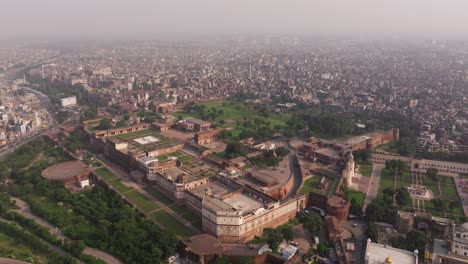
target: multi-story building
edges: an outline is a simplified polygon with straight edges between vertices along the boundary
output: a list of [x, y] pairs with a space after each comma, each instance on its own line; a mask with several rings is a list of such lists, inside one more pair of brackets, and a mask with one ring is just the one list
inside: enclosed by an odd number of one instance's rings
[[148, 179], [156, 189], [180, 203], [186, 204], [188, 208], [201, 216], [202, 220], [202, 227], [203, 231], [216, 237], [221, 241], [230, 243], [237, 242], [244, 242], [262, 234], [264, 228], [271, 228], [282, 224], [295, 217], [297, 212], [303, 209], [306, 204], [306, 195], [295, 196], [285, 200], [278, 200], [262, 192], [228, 177], [222, 176], [208, 177], [188, 171], [180, 167], [173, 167], [164, 172], [149, 175]]

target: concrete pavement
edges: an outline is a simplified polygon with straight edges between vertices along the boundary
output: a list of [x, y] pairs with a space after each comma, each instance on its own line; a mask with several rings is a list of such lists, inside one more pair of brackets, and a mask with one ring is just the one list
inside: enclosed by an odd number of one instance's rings
[[380, 180], [381, 172], [381, 171], [384, 167], [384, 165], [382, 164], [374, 163], [367, 192], [362, 210], [363, 210], [364, 213], [366, 209], [372, 200], [376, 198], [378, 193]]

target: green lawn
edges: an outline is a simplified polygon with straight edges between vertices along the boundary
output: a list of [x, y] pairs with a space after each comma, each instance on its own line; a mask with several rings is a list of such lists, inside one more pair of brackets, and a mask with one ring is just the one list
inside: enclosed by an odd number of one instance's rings
[[381, 172], [380, 185], [380, 189], [383, 190], [387, 188], [392, 188], [393, 190], [394, 184], [394, 173], [391, 171], [384, 168], [383, 168]]
[[322, 193], [322, 190], [318, 189], [317, 190], [317, 186], [320, 181], [322, 177], [316, 176], [312, 176], [311, 178], [307, 179], [304, 183], [302, 190], [301, 188], [301, 193], [303, 194], [307, 194], [311, 192], [318, 193]]
[[15, 238], [8, 235], [4, 233], [0, 232], [0, 257], [18, 259], [16, 260], [21, 260], [29, 262], [38, 263], [46, 263], [46, 257], [37, 252], [29, 246], [22, 243]]
[[372, 171], [373, 166], [371, 165], [359, 165], [359, 170], [361, 175], [367, 177], [371, 177]]
[[411, 181], [411, 173], [407, 171], [400, 173], [400, 176], [398, 180], [398, 188], [408, 186], [410, 186], [412, 182]]
[[350, 191], [348, 195], [349, 200], [351, 201], [353, 198], [356, 199], [356, 200], [361, 207], [363, 206], [366, 194], [362, 192], [352, 191]]
[[442, 184], [441, 182], [441, 188], [443, 195], [446, 195], [452, 197], [458, 197], [458, 193], [455, 185], [446, 184]]
[[182, 217], [193, 224], [195, 226], [201, 229], [201, 217], [196, 215], [196, 214], [189, 210], [186, 206], [177, 204], [172, 200], [168, 198], [150, 186], [147, 186], [143, 189], [151, 195], [156, 199], [161, 202], [167, 206]]
[[107, 181], [113, 180], [118, 178], [118, 176], [117, 176], [110, 171], [106, 168], [101, 168], [94, 171], [96, 175], [100, 176], [102, 178]]
[[120, 179], [116, 179], [109, 181], [105, 181], [110, 185], [120, 193], [122, 193], [121, 194], [129, 191], [134, 189], [132, 187], [128, 187], [121, 183]]
[[160, 208], [157, 204], [153, 202], [137, 191], [135, 190], [134, 190], [124, 194], [128, 200], [132, 201], [134, 203], [142, 210], [146, 213], [153, 211]]
[[340, 182], [340, 179], [335, 179], [333, 183], [332, 187], [331, 187], [329, 192], [328, 195], [329, 198], [335, 194], [337, 190], [338, 186]]
[[162, 225], [164, 228], [173, 232], [177, 235], [183, 238], [188, 238], [194, 235], [194, 234], [191, 230], [181, 223], [175, 218], [173, 216], [162, 210], [160, 210], [150, 214], [150, 218], [156, 221]]
[[[239, 126], [236, 121], [243, 121], [245, 117], [249, 117], [254, 118], [258, 117], [264, 119], [265, 118], [260, 115], [253, 109], [246, 104], [232, 101], [224, 100], [220, 100], [216, 101], [212, 101], [201, 104], [206, 105], [207, 109], [212, 109], [214, 106], [218, 111], [223, 110], [223, 114], [215, 119], [214, 122], [217, 122], [221, 120], [233, 120], [236, 122], [222, 124], [221, 127], [232, 127], [235, 129], [232, 130], [233, 136], [237, 136], [241, 130]], [[270, 123], [271, 127], [278, 125], [285, 125], [285, 120], [289, 119], [289, 114], [270, 113], [269, 117], [267, 119]], [[182, 111], [174, 114], [177, 117], [181, 116], [183, 118], [187, 117], [191, 117], [200, 118], [196, 113], [189, 113]]]
[[143, 188], [144, 190], [156, 199], [167, 206], [170, 205], [174, 204], [174, 201], [162, 194], [156, 190], [151, 186], [147, 186]]

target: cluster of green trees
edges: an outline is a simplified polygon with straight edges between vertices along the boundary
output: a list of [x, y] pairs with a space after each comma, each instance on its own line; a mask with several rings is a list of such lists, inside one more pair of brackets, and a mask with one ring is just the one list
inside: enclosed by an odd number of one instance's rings
[[314, 212], [310, 212], [306, 213], [305, 212], [300, 215], [299, 216], [299, 221], [303, 224], [304, 228], [308, 230], [312, 235], [313, 236], [317, 235], [319, 231], [323, 228], [324, 224], [323, 220], [320, 215]]
[[426, 172], [427, 176], [433, 180], [434, 182], [438, 182], [439, 181], [438, 174], [439, 170], [435, 168], [428, 168]]
[[290, 119], [286, 121], [286, 123], [292, 131], [301, 131], [306, 130], [311, 135], [318, 134], [319, 136], [336, 137], [347, 135], [363, 133], [356, 126], [352, 119], [330, 112], [320, 112], [309, 109], [304, 109], [304, 110], [292, 112], [292, 115]]
[[[36, 140], [24, 146], [0, 164], [0, 170], [3, 176], [9, 176], [14, 179], [14, 183], [10, 183], [9, 190], [13, 195], [21, 197], [29, 204], [33, 213], [46, 219], [50, 222], [61, 228], [62, 232], [77, 243], [81, 240], [88, 246], [99, 248], [121, 258], [124, 262], [135, 263], [158, 263], [163, 262], [175, 251], [177, 241], [175, 235], [168, 231], [162, 230], [150, 221], [141, 217], [137, 212], [122, 201], [119, 196], [110, 191], [97, 186], [90, 191], [72, 194], [64, 188], [62, 182], [48, 181], [40, 177], [41, 170], [54, 163], [65, 159], [59, 149], [49, 145], [45, 140]], [[43, 152], [43, 159], [35, 161], [38, 152]], [[9, 172], [7, 164], [12, 166]]]
[[279, 164], [281, 160], [282, 159], [276, 156], [275, 155], [273, 150], [269, 150], [263, 152], [258, 156], [250, 158], [249, 161], [253, 164], [259, 167], [270, 167], [277, 168]]
[[269, 119], [257, 117], [253, 118], [245, 116], [243, 121], [238, 121], [242, 128], [242, 129], [239, 135], [239, 139], [253, 138], [262, 140], [266, 140], [272, 138], [275, 132], [272, 128]]
[[409, 170], [409, 166], [407, 162], [399, 160], [389, 160], [385, 162], [385, 169], [395, 172], [397, 171], [401, 173], [403, 172], [407, 172]]
[[[160, 115], [154, 111], [149, 112], [147, 111], [139, 111], [138, 113], [137, 111], [137, 116], [141, 118], [144, 122], [148, 123], [152, 123], [156, 121], [156, 120], [160, 118]], [[125, 121], [129, 120], [129, 115], [124, 115], [124, 119], [121, 121]]]
[[356, 163], [360, 164], [364, 164], [369, 163], [369, 159], [371, 158], [371, 152], [367, 149], [360, 149], [353, 151], [353, 155], [355, 159]]
[[[409, 192], [403, 187], [394, 190], [390, 188], [384, 189], [382, 193], [367, 206], [366, 211], [366, 220], [369, 222], [386, 222], [393, 218], [393, 216], [397, 210], [399, 208], [411, 205], [411, 200]], [[395, 196], [396, 205], [392, 204]]]
[[224, 116], [224, 110], [222, 109], [218, 109], [215, 107], [208, 108], [205, 104], [197, 104], [193, 102], [189, 104], [188, 104], [184, 107], [184, 111], [189, 113], [193, 113], [197, 115], [200, 119], [205, 120], [214, 121]]
[[410, 251], [411, 252], [417, 249], [420, 255], [420, 256], [424, 254], [425, 250], [426, 239], [426, 235], [424, 232], [417, 230], [413, 229], [405, 236], [399, 236], [392, 239], [392, 246]]
[[85, 142], [88, 142], [88, 136], [84, 131], [80, 130], [76, 130], [72, 132], [67, 136], [63, 135], [65, 140], [62, 144], [71, 152], [76, 152], [76, 151], [84, 148], [85, 146]]
[[113, 128], [114, 128], [114, 126], [111, 120], [107, 118], [103, 118], [100, 122], [95, 128], [95, 129], [100, 130], [107, 130]]
[[225, 157], [228, 159], [233, 159], [244, 155], [245, 153], [245, 147], [239, 142], [235, 141], [227, 144], [227, 145], [224, 152], [225, 152]]
[[15, 224], [13, 223], [9, 223], [2, 221], [0, 221], [0, 232], [4, 233], [18, 240], [27, 245], [29, 245], [36, 251], [40, 253], [46, 254], [50, 254], [50, 249], [48, 245], [40, 240], [35, 236], [22, 229]]
[[257, 99], [261, 97], [259, 95], [252, 92], [247, 92], [241, 91], [232, 95], [231, 99], [235, 101], [242, 102], [243, 102], [246, 100], [253, 99]]

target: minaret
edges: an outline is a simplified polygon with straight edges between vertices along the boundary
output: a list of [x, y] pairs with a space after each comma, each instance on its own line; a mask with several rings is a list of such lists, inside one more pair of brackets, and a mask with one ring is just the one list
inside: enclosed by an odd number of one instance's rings
[[343, 176], [345, 179], [347, 187], [352, 185], [352, 179], [354, 176], [354, 172], [355, 164], [354, 157], [351, 150], [351, 152], [348, 154], [348, 158], [347, 162], [343, 171]]

